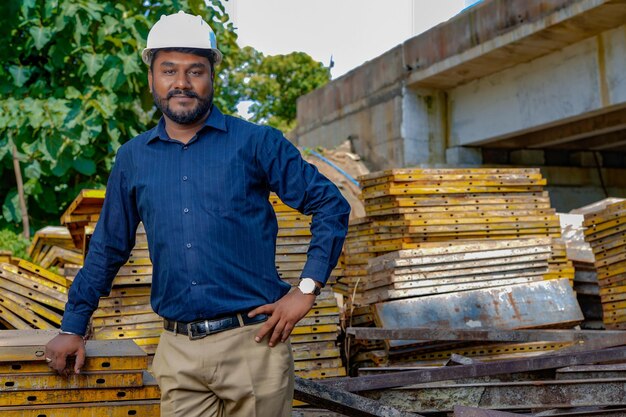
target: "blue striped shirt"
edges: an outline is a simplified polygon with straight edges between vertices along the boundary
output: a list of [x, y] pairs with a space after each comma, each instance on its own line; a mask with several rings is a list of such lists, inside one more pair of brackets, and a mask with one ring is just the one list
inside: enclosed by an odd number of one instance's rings
[[84, 265], [71, 286], [62, 324], [62, 330], [83, 334], [100, 297], [109, 294], [116, 273], [127, 260], [134, 245], [137, 226], [140, 221], [144, 222], [153, 269], [151, 304], [156, 313], [171, 320], [184, 321], [207, 319], [249, 310], [264, 304], [275, 302], [289, 291], [290, 286], [279, 278], [275, 264], [277, 220], [268, 198], [270, 191], [275, 192], [284, 203], [312, 217], [312, 238], [301, 275], [325, 283], [337, 262], [345, 238], [350, 208], [337, 187], [301, 158], [299, 151], [275, 129], [256, 125], [234, 117], [224, 115], [214, 106], [203, 127], [187, 144], [170, 139], [165, 129], [164, 119], [154, 128], [132, 139], [119, 149], [108, 183], [103, 207]]

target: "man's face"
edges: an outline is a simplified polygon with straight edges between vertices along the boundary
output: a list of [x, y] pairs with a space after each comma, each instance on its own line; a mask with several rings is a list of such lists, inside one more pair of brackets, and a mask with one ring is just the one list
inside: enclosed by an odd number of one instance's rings
[[149, 83], [156, 106], [161, 110], [163, 114], [176, 123], [185, 125], [194, 123], [203, 118], [210, 108], [213, 97], [212, 75], [210, 63], [207, 58], [191, 54], [172, 51], [159, 51], [153, 62], [152, 68], [149, 72]]

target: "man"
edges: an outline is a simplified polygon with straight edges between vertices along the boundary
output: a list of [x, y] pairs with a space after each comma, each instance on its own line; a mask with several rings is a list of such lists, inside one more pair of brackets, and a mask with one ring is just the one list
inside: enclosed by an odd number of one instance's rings
[[[74, 372], [79, 373], [84, 363], [84, 336], [90, 316], [97, 307], [99, 298], [109, 293], [114, 276], [127, 259], [135, 241], [136, 227], [141, 220], [145, 225], [153, 268], [151, 304], [155, 312], [164, 318], [164, 329], [152, 366], [162, 391], [162, 416], [218, 416], [265, 417], [290, 416], [293, 391], [293, 362], [288, 338], [295, 324], [309, 311], [337, 261], [347, 230], [349, 207], [335, 186], [301, 158], [299, 152], [277, 131], [222, 114], [212, 103], [214, 67], [222, 61], [212, 30], [200, 17], [181, 13], [162, 17], [150, 31], [142, 59], [150, 66], [148, 77], [155, 104], [164, 114], [158, 125], [120, 147], [108, 182], [105, 202], [83, 267], [72, 284], [60, 334], [48, 343], [45, 354], [51, 368], [64, 373], [67, 355], [77, 355]], [[312, 216], [312, 238], [299, 287], [294, 289], [279, 279], [274, 263], [277, 228], [276, 218], [268, 199], [270, 191], [275, 191], [286, 204]]]

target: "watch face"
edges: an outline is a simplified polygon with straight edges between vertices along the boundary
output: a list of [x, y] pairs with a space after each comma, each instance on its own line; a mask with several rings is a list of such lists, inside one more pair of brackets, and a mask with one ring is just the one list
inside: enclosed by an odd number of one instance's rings
[[315, 289], [315, 284], [312, 279], [304, 279], [300, 281], [299, 288], [304, 294], [313, 294]]

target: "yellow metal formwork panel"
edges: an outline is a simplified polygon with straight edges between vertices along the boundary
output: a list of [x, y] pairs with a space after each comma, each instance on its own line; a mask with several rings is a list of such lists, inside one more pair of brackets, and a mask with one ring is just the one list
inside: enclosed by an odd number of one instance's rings
[[120, 401], [72, 404], [63, 404], [40, 406], [41, 405], [31, 406], [9, 407], [0, 408], [0, 417], [104, 417], [126, 417], [130, 416], [141, 417], [154, 417], [160, 415], [160, 400], [143, 400], [141, 401]]

